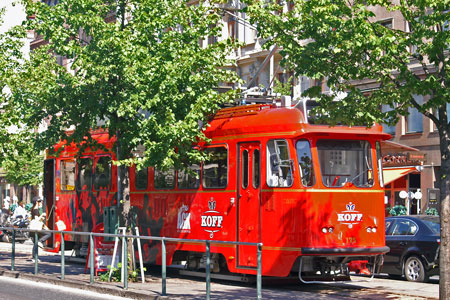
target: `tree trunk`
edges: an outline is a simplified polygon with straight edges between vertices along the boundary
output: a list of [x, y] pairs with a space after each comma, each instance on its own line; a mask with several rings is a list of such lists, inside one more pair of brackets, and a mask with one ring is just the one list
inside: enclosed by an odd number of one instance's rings
[[440, 270], [439, 297], [441, 299], [450, 299], [450, 239], [449, 241], [450, 233], [450, 194], [449, 196], [450, 188], [450, 138], [448, 130], [443, 130], [440, 134], [441, 161], [440, 176], [440, 211], [441, 233], [440, 256], [439, 266]]
[[[126, 228], [126, 234], [132, 234], [131, 222], [130, 209], [130, 189], [129, 172], [129, 168], [122, 166], [117, 166], [117, 206], [119, 207], [120, 215], [121, 216], [119, 222], [120, 226]], [[119, 160], [123, 159], [121, 152], [122, 152], [121, 145], [120, 137], [121, 135], [119, 129], [116, 133], [117, 142], [116, 143], [116, 159]], [[131, 245], [128, 240], [127, 254], [126, 257], [131, 257], [133, 254]], [[128, 270], [132, 270], [133, 266], [130, 259], [128, 262]]]

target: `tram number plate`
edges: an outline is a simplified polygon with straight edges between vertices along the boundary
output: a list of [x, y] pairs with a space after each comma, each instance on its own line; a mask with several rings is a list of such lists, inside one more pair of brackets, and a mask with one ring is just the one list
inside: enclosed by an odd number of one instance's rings
[[345, 237], [344, 242], [345, 240], [345, 244], [353, 245], [357, 243], [357, 241], [356, 237]]

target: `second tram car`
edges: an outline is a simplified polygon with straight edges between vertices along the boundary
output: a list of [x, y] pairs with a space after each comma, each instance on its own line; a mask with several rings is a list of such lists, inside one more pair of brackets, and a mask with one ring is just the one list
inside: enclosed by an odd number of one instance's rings
[[[222, 109], [216, 114], [205, 133], [212, 141], [208, 144], [200, 143], [198, 148], [209, 153], [209, 160], [199, 165], [191, 165], [192, 173], [180, 171], [163, 171], [153, 168], [138, 170], [130, 166], [130, 200], [136, 223], [142, 235], [262, 243], [262, 275], [280, 277], [299, 272], [300, 278], [324, 280], [347, 274], [347, 265], [351, 260], [371, 259], [374, 267], [381, 264], [383, 255], [389, 249], [385, 246], [384, 223], [384, 197], [380, 142], [391, 137], [382, 132], [381, 126], [357, 127], [317, 125], [308, 123], [304, 110], [293, 107], [275, 107], [271, 105], [251, 105]], [[76, 161], [76, 147], [68, 147], [57, 157], [47, 157], [45, 164], [45, 198], [49, 227], [61, 230], [90, 231], [102, 222], [113, 222], [110, 214], [117, 214], [121, 207], [117, 200], [117, 169], [112, 163], [115, 157], [112, 151], [87, 151]], [[256, 247], [223, 245], [211, 243], [213, 272], [226, 270], [235, 273], [256, 274], [257, 258]], [[167, 263], [186, 262], [186, 267], [193, 270], [204, 268], [205, 246], [197, 243], [168, 243], [167, 248]], [[161, 245], [157, 242], [150, 242], [143, 245], [143, 255], [146, 263], [161, 264]], [[113, 149], [114, 140], [105, 133], [98, 133], [93, 136], [108, 149]], [[79, 248], [88, 241], [65, 234], [68, 242]], [[50, 248], [58, 250], [60, 242], [57, 235], [49, 243]]]

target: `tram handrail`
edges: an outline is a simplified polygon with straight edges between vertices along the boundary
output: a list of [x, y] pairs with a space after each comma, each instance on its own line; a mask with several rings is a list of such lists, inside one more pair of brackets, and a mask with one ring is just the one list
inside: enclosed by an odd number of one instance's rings
[[[262, 278], [261, 271], [262, 267], [261, 263], [262, 259], [262, 243], [257, 243], [230, 241], [202, 240], [203, 239], [189, 239], [135, 235], [91, 232], [84, 232], [53, 230], [42, 230], [23, 228], [4, 227], [0, 226], [0, 231], [12, 231], [11, 264], [11, 271], [15, 271], [15, 233], [19, 231], [35, 233], [34, 244], [37, 251], [33, 253], [35, 266], [34, 273], [36, 276], [38, 273], [38, 254], [39, 250], [38, 243], [38, 233], [49, 233], [61, 235], [61, 280], [65, 279], [65, 257], [64, 253], [65, 249], [64, 235], [70, 235], [89, 236], [90, 254], [89, 253], [90, 274], [90, 284], [94, 284], [94, 274], [95, 268], [93, 240], [94, 237], [114, 237], [122, 238], [122, 242], [125, 246], [125, 252], [127, 252], [126, 248], [128, 239], [139, 239], [159, 241], [162, 243], [161, 253], [162, 257], [161, 267], [162, 271], [162, 296], [166, 296], [166, 269], [167, 265], [166, 258], [166, 243], [201, 243], [205, 244], [206, 251], [206, 299], [209, 300], [211, 291], [210, 252], [210, 248], [211, 244], [225, 244], [239, 246], [255, 246], [257, 250], [257, 299], [262, 299]], [[128, 289], [128, 263], [122, 263], [122, 271], [124, 275], [123, 285], [123, 289]]]

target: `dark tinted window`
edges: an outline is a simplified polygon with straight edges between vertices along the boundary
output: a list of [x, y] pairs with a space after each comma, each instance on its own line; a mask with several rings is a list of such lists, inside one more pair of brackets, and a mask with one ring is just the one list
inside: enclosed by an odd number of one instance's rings
[[92, 188], [93, 168], [93, 162], [92, 158], [85, 157], [78, 160], [77, 165], [77, 189], [80, 190], [89, 190]]
[[242, 172], [241, 176], [242, 184], [242, 188], [244, 189], [248, 187], [249, 175], [249, 154], [247, 150], [244, 150], [242, 153], [242, 159], [241, 157], [242, 165]]
[[391, 220], [386, 220], [385, 223], [385, 234], [388, 235], [389, 230], [389, 226], [394, 222]]
[[148, 185], [148, 168], [144, 168], [139, 170], [135, 169], [135, 188], [138, 190], [146, 190]]
[[162, 189], [173, 189], [175, 186], [175, 171], [172, 169], [168, 171], [162, 171], [155, 168], [154, 183], [155, 188]]
[[255, 149], [253, 153], [253, 186], [254, 188], [258, 188], [260, 184], [260, 151], [259, 149]]
[[440, 234], [440, 222], [438, 218], [434, 219], [426, 220], [422, 219], [423, 223], [425, 223], [428, 228], [435, 234]]
[[197, 189], [200, 185], [200, 167], [198, 164], [194, 164], [188, 167], [191, 172], [189, 172], [182, 170], [178, 171], [178, 187], [182, 189]]
[[111, 177], [111, 158], [108, 156], [103, 156], [99, 158], [98, 158], [95, 169], [95, 178], [94, 182], [95, 190], [108, 190], [110, 189]]
[[416, 223], [410, 220], [402, 220], [398, 219], [394, 225], [393, 232], [392, 230], [392, 235], [396, 236], [401, 235], [415, 235], [418, 229], [418, 227]]
[[315, 182], [312, 157], [310, 143], [305, 140], [301, 140], [296, 143], [296, 148], [300, 174], [301, 180], [303, 186], [308, 187], [313, 186]]
[[204, 162], [203, 169], [203, 186], [206, 188], [225, 188], [227, 185], [227, 161], [227, 149], [224, 147], [216, 147], [212, 148], [208, 148], [205, 150], [210, 156], [208, 160]]

